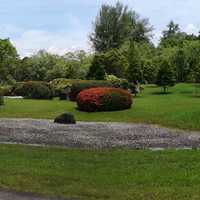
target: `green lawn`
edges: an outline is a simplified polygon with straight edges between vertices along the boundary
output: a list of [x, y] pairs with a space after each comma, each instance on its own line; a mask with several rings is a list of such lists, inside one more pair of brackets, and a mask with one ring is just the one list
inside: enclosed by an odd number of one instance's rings
[[74, 113], [77, 119], [83, 121], [93, 121], [126, 122], [137, 122], [154, 123], [166, 126], [174, 127], [184, 129], [196, 130], [200, 130], [200, 97], [196, 97], [194, 94], [194, 89], [193, 85], [187, 84], [179, 84], [175, 87], [170, 89], [172, 93], [165, 95], [161, 95], [158, 93], [162, 90], [154, 86], [146, 86], [145, 91], [142, 95], [134, 99], [134, 104], [132, 109], [123, 111], [115, 112], [87, 113], [81, 112], [76, 109], [76, 103], [64, 101], [55, 100], [49, 101], [41, 100], [10, 100], [6, 99], [6, 103], [5, 107], [0, 108], [0, 117], [4, 117], [31, 118], [43, 118], [52, 119], [58, 115], [66, 111]]
[[7, 188], [19, 191], [23, 191], [37, 193], [50, 196], [57, 196], [85, 200], [164, 200], [199, 200], [200, 194], [200, 150], [158, 151], [159, 152], [145, 151], [117, 150], [107, 151], [71, 150], [52, 148], [31, 147], [12, 145], [0, 145], [0, 188]]

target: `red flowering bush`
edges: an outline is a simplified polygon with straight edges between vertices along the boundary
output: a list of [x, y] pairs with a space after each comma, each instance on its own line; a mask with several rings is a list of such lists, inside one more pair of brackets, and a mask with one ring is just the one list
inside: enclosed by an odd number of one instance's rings
[[78, 94], [77, 99], [77, 104], [79, 109], [83, 111], [89, 112], [102, 111], [113, 111], [127, 109], [131, 108], [132, 102], [132, 95], [127, 91], [122, 89], [114, 88], [110, 88], [100, 87], [98, 88], [93, 88], [84, 90]]

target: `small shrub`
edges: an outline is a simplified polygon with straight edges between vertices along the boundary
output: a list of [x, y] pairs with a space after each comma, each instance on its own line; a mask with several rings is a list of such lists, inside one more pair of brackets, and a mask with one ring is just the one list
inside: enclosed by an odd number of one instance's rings
[[4, 96], [13, 96], [12, 93], [13, 90], [13, 86], [10, 86], [6, 85], [8, 86], [3, 86], [0, 88], [1, 92]]
[[55, 118], [54, 123], [67, 124], [76, 124], [76, 121], [74, 117], [71, 113], [65, 113]]
[[116, 87], [118, 87], [124, 89], [131, 89], [133, 86], [133, 84], [127, 81], [129, 80], [125, 79], [119, 78], [114, 75], [106, 75], [106, 80], [110, 82]]
[[53, 80], [49, 83], [51, 87], [52, 88], [53, 88], [55, 92], [55, 97], [59, 97], [64, 95], [63, 94], [65, 93], [66, 88], [71, 88], [71, 87], [73, 84], [74, 83], [78, 81], [79, 81], [81, 80], [73, 79], [58, 78]]
[[35, 81], [29, 81], [21, 84], [16, 87], [14, 93], [18, 96], [23, 96], [24, 98], [31, 99], [51, 99], [53, 96], [53, 90], [49, 85], [49, 84], [45, 82]]
[[79, 109], [83, 111], [89, 112], [102, 111], [111, 111], [122, 110], [131, 108], [132, 102], [132, 95], [127, 91], [122, 89], [116, 88], [104, 88], [98, 87], [100, 88], [93, 88], [85, 90], [84, 90], [78, 94], [77, 99], [77, 104]]

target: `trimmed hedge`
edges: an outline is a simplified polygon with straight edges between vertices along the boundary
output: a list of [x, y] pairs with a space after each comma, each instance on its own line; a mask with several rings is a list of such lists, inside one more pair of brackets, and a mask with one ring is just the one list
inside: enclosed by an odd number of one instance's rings
[[36, 81], [27, 81], [29, 82], [20, 83], [14, 90], [15, 95], [19, 96], [23, 96], [24, 98], [31, 99], [52, 99], [54, 95], [52, 94], [54, 94], [53, 90], [48, 83], [44, 82]]
[[69, 97], [71, 101], [76, 101], [76, 98], [78, 94], [82, 91], [86, 89], [101, 87], [115, 87], [113, 83], [108, 81], [94, 81], [91, 80], [87, 81], [82, 81], [74, 83], [71, 88], [71, 93], [70, 91]]
[[50, 82], [50, 86], [54, 89], [56, 98], [57, 97], [60, 97], [60, 100], [68, 98], [65, 96], [68, 96], [72, 102], [76, 100], [76, 97], [82, 90], [91, 88], [100, 87], [112, 87], [119, 88], [128, 89], [130, 85], [127, 80], [123, 79], [112, 80], [108, 81], [90, 80], [69, 79], [59, 78], [58, 79], [54, 79], [54, 80]]
[[131, 85], [127, 80], [123, 79], [111, 80], [99, 81], [101, 80], [88, 80], [70, 79], [59, 78], [50, 82], [50, 86], [55, 90], [55, 95], [56, 97], [60, 97], [61, 100], [66, 98], [69, 97], [71, 101], [75, 101], [78, 94], [83, 90], [91, 88], [102, 87], [110, 87], [126, 89], [131, 88], [132, 83]]
[[83, 91], [79, 93], [76, 100], [77, 100], [77, 104], [79, 109], [83, 111], [89, 112], [104, 111], [111, 111], [122, 110], [131, 108], [133, 102], [132, 101], [132, 95], [127, 91], [122, 89], [116, 88], [104, 88], [100, 87], [98, 88], [91, 88]]

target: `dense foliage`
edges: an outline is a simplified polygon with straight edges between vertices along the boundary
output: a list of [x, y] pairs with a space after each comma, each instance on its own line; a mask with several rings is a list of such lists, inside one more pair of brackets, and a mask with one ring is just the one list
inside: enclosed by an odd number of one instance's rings
[[96, 19], [94, 26], [94, 31], [91, 35], [90, 38], [96, 51], [100, 52], [104, 52], [115, 48], [119, 48], [124, 42], [128, 40], [141, 41], [149, 41], [149, 34], [153, 28], [149, 24], [147, 19], [141, 19], [137, 13], [133, 11], [128, 9], [129, 8], [118, 2], [115, 6], [106, 5], [102, 5], [100, 12]]
[[[164, 88], [164, 90], [168, 87], [180, 82], [190, 82], [200, 84], [200, 35], [189, 34], [181, 30], [178, 24], [172, 21], [166, 27], [158, 45], [156, 46], [151, 42], [152, 28], [147, 19], [143, 19], [134, 11], [120, 3], [114, 5], [102, 5], [99, 13], [95, 21], [93, 33], [89, 36], [95, 50], [95, 53], [87, 53], [82, 50], [71, 52], [67, 52], [62, 56], [51, 54], [43, 50], [29, 57], [21, 58], [19, 57], [16, 49], [9, 39], [0, 39], [0, 85], [4, 87], [4, 94], [15, 95], [14, 89], [17, 82], [38, 81], [42, 81], [51, 82], [51, 86], [56, 89], [56, 96], [60, 95], [64, 99], [67, 92], [68, 94], [68, 88], [73, 86], [73, 82], [89, 79], [100, 80], [106, 80], [108, 76], [115, 76], [117, 79], [129, 81], [128, 85], [139, 83], [156, 83]], [[61, 77], [64, 81], [57, 84], [54, 80], [60, 79]], [[72, 95], [74, 100], [76, 95]], [[103, 85], [94, 85], [98, 87]]]
[[53, 96], [53, 91], [51, 87], [50, 87], [48, 83], [44, 82], [34, 81], [27, 81], [29, 82], [25, 82], [17, 86], [19, 87], [15, 88], [15, 94], [21, 96], [22, 96], [29, 99], [51, 99]]
[[[98, 81], [87, 80], [83, 81], [78, 81], [72, 85], [71, 90], [69, 96], [69, 97], [71, 101], [75, 101], [78, 94], [82, 91], [86, 89], [94, 88], [99, 87], [114, 87], [114, 84], [112, 82], [106, 81]], [[118, 85], [115, 86], [118, 87]]]
[[114, 75], [118, 77], [124, 78], [125, 76], [126, 71], [128, 67], [128, 61], [121, 51], [117, 49], [113, 49], [104, 53], [97, 54], [94, 56], [93, 61], [90, 68], [89, 75], [88, 75], [90, 79], [95, 79], [100, 80], [105, 79], [106, 74], [109, 75]]
[[132, 102], [132, 97], [130, 93], [125, 90], [120, 89], [116, 88], [104, 88], [98, 87], [100, 88], [93, 88], [85, 90], [84, 90], [78, 94], [77, 99], [77, 104], [79, 109], [83, 111], [89, 112], [102, 111], [111, 111], [127, 109], [131, 108]]

